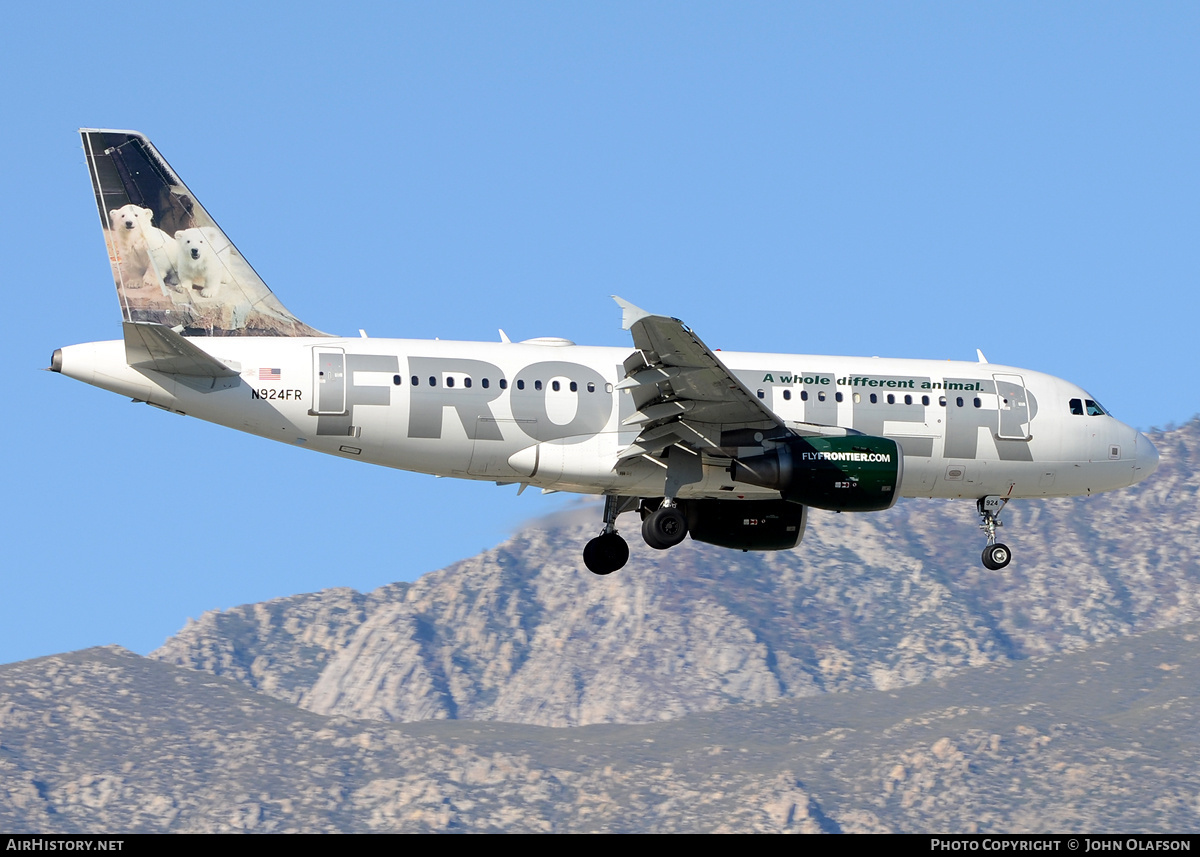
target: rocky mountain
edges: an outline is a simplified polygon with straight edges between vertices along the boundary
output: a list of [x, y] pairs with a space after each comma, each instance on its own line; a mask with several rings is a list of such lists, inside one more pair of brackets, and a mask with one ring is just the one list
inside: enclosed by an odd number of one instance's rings
[[737, 553], [689, 541], [668, 552], [653, 551], [631, 536], [632, 558], [624, 570], [603, 579], [586, 572], [580, 560], [582, 545], [597, 531], [599, 512], [590, 506], [531, 526], [492, 550], [411, 583], [394, 584], [366, 594], [337, 589], [204, 614], [151, 656], [225, 677], [316, 713], [390, 721], [441, 719], [497, 720], [552, 726], [667, 720], [736, 703], [758, 703], [835, 691], [898, 688], [990, 663], [1078, 649], [1101, 640], [1200, 619], [1200, 420], [1154, 436], [1163, 458], [1157, 475], [1133, 489], [1089, 498], [1012, 502], [1001, 534], [1016, 552], [1011, 566], [990, 572], [978, 562], [983, 540], [970, 502], [904, 501], [888, 512], [866, 515], [813, 513], [804, 542], [789, 553]]
[[829, 831], [1181, 831], [1200, 823], [1197, 722], [1200, 681], [1200, 419], [1183, 427], [1153, 434], [1163, 458], [1157, 476], [1129, 491], [1085, 499], [1012, 503], [1003, 533], [1017, 556], [1005, 571], [987, 572], [977, 561], [982, 542], [970, 504], [910, 501], [879, 515], [814, 515], [803, 545], [785, 554], [741, 554], [690, 542], [663, 554], [635, 545], [628, 567], [604, 579], [584, 571], [578, 552], [597, 527], [598, 511], [587, 507], [529, 527], [490, 551], [419, 580], [366, 593], [332, 589], [203, 615], [147, 659], [113, 647], [0, 666], [0, 828], [12, 831]]
[[739, 705], [659, 723], [554, 728], [492, 722], [441, 720], [401, 724], [314, 714], [227, 679], [142, 658], [114, 646], [0, 667], [0, 828], [12, 832], [360, 832], [375, 831], [710, 832], [1003, 832], [1188, 831], [1200, 825], [1199, 623], [1102, 642], [1075, 654], [994, 664], [902, 689], [827, 693], [755, 706]]

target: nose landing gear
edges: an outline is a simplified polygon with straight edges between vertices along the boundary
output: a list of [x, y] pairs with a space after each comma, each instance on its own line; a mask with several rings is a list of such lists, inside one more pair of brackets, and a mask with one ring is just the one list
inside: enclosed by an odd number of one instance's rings
[[1005, 568], [1012, 559], [1011, 549], [1006, 544], [996, 542], [996, 529], [1003, 525], [998, 516], [1007, 502], [1007, 498], [990, 495], [977, 500], [977, 508], [982, 521], [980, 527], [987, 536], [987, 544], [982, 553], [982, 564], [990, 570], [999, 570]]

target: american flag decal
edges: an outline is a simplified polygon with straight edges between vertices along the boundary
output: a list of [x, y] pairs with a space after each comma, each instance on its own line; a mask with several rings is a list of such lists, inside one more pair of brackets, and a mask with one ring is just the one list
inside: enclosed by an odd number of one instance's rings
[[258, 380], [263, 381], [277, 381], [281, 379], [281, 368], [259, 368]]

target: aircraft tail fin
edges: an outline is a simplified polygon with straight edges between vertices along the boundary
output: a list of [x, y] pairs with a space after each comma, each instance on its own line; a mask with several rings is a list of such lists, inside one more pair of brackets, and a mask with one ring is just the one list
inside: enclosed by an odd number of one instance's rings
[[145, 136], [133, 131], [81, 129], [81, 135], [125, 323], [150, 322], [174, 329], [185, 336], [321, 336], [326, 335], [301, 322], [285, 308]]

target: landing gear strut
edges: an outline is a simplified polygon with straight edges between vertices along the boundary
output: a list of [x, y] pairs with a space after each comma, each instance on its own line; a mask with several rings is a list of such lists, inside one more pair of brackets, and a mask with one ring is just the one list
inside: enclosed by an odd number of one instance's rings
[[588, 542], [583, 551], [584, 563], [589, 570], [598, 575], [607, 575], [623, 567], [629, 559], [629, 549], [627, 543], [616, 531], [615, 524], [617, 516], [628, 508], [631, 498], [612, 496], [605, 496], [604, 528], [601, 534]]
[[1008, 499], [992, 495], [977, 500], [977, 508], [982, 521], [980, 527], [987, 536], [987, 544], [982, 553], [982, 564], [990, 570], [999, 570], [1005, 568], [1011, 560], [1011, 551], [1007, 545], [996, 542], [996, 529], [1003, 524], [998, 518]]

